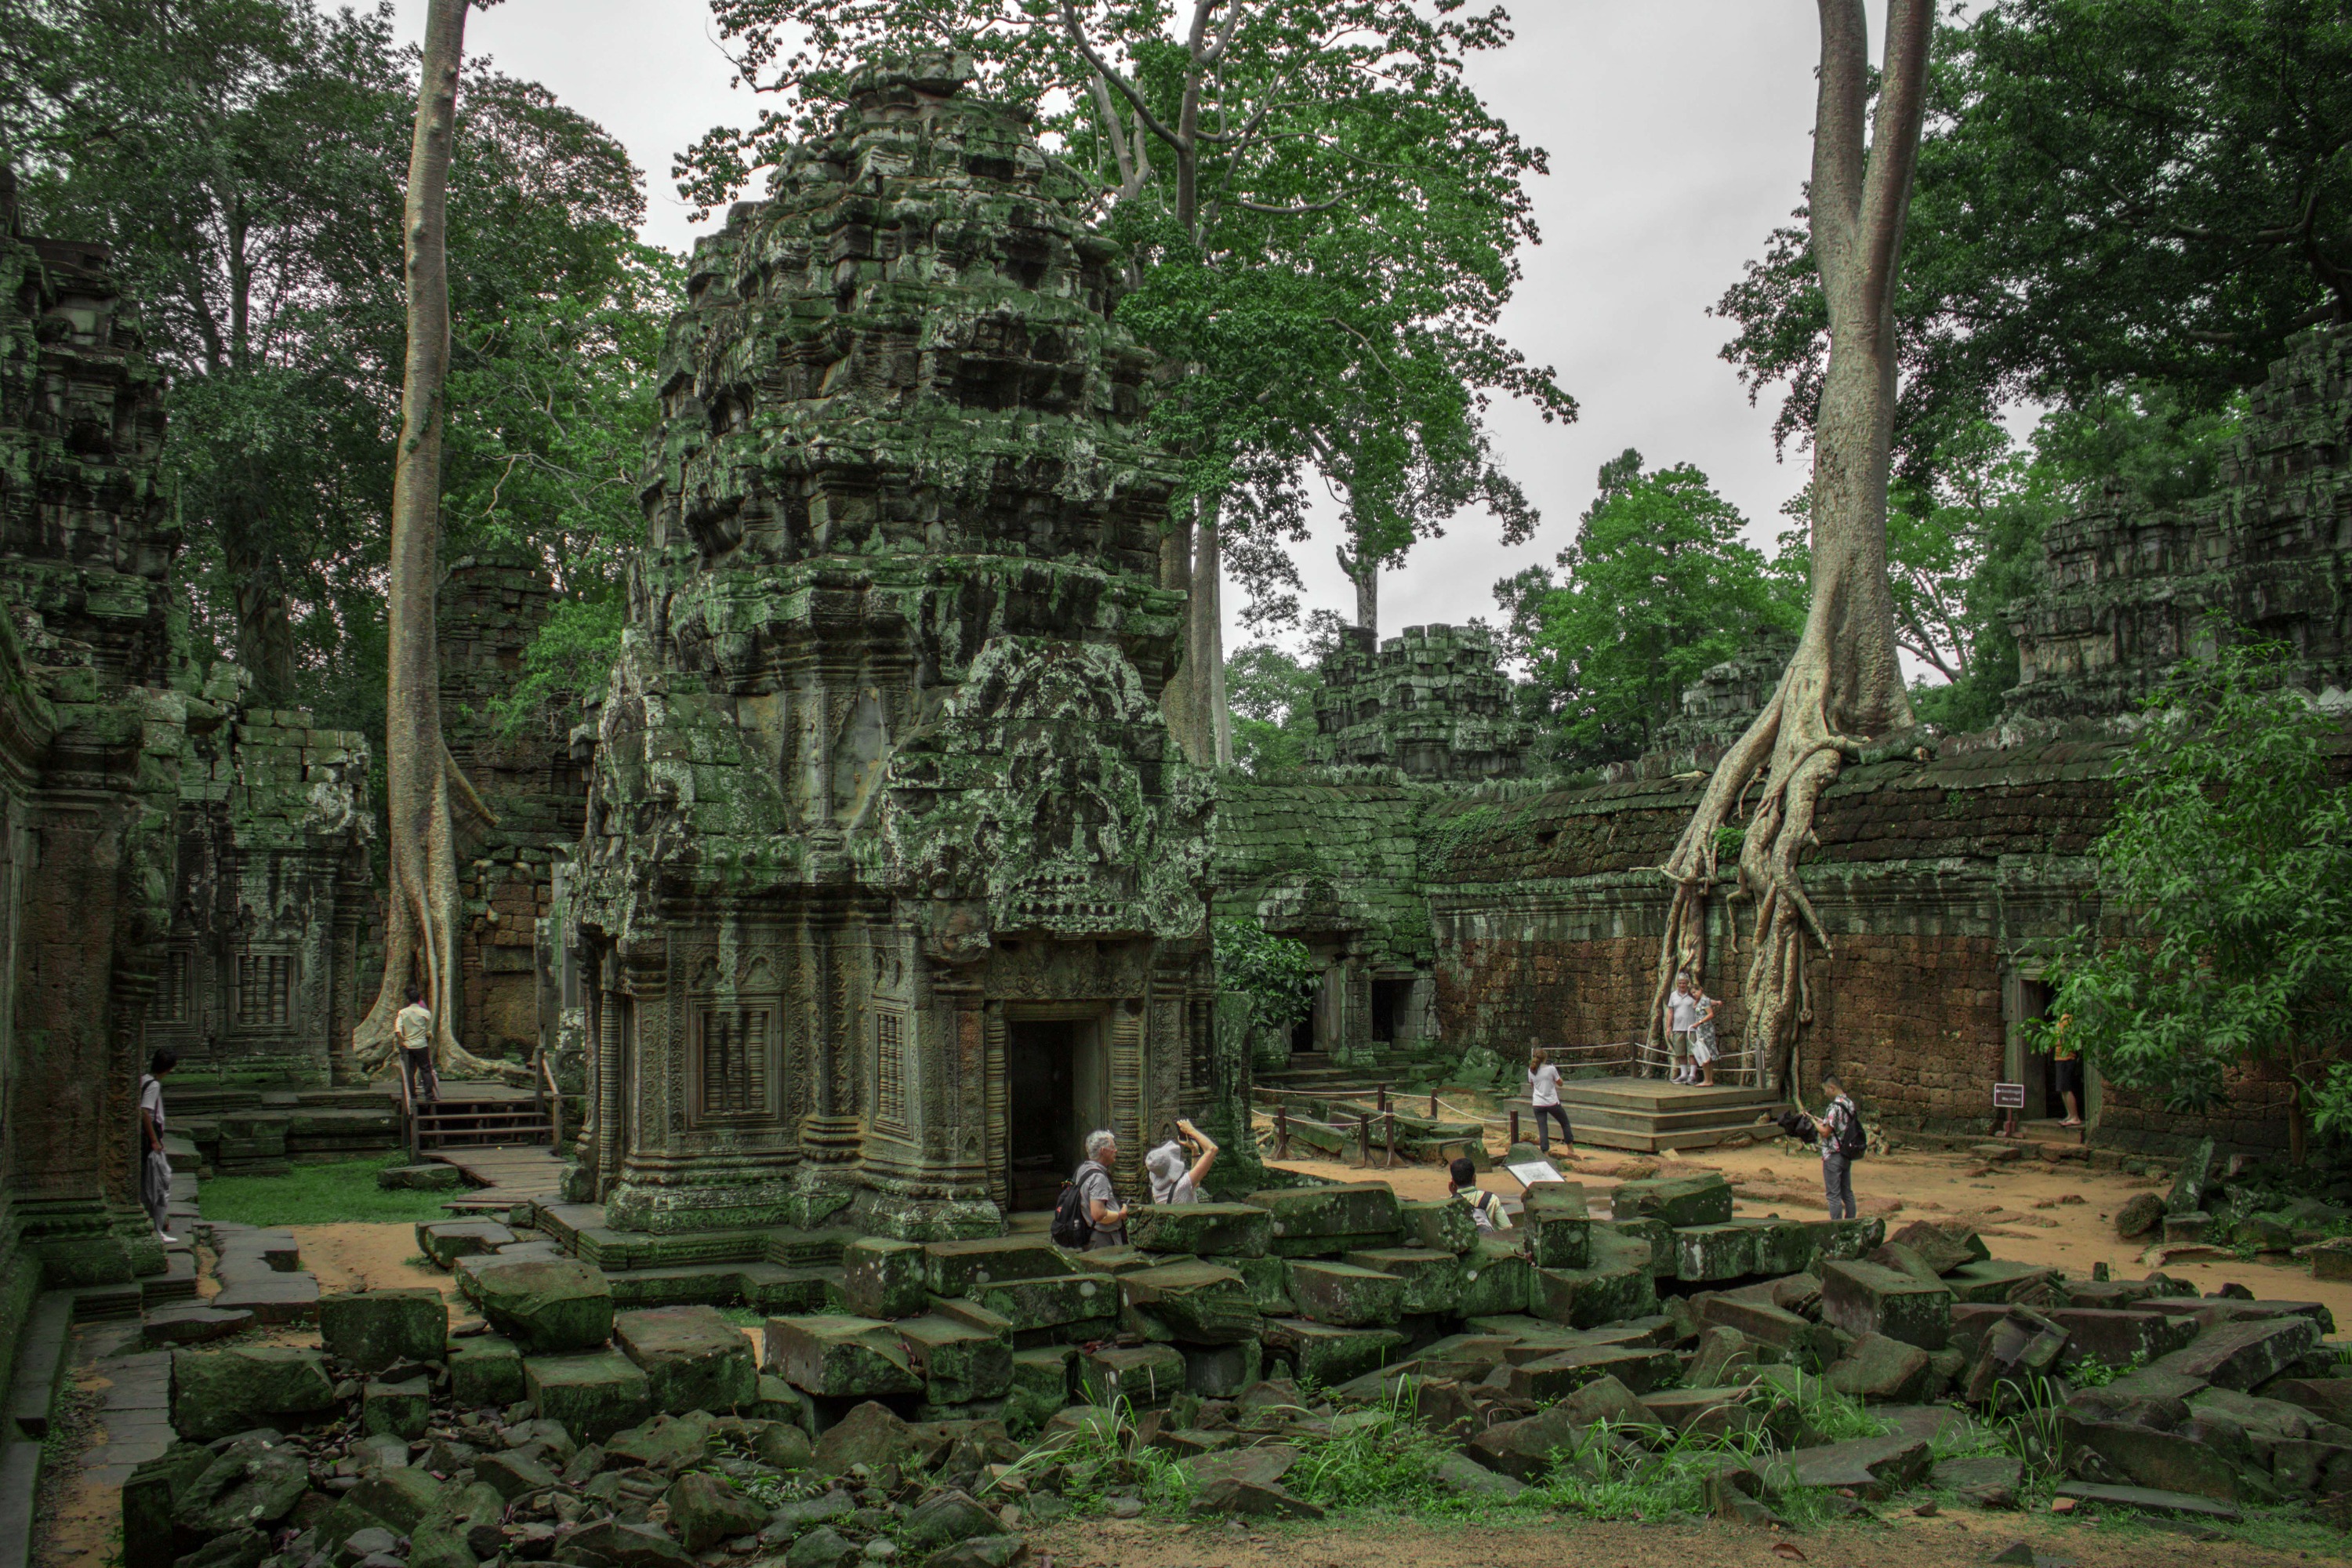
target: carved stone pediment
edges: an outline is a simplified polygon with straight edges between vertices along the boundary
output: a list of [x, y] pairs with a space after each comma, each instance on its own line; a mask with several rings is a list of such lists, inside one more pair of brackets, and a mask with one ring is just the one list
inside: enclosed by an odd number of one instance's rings
[[921, 898], [984, 903], [991, 929], [1070, 937], [1193, 936], [1202, 927], [1214, 790], [1208, 778], [1184, 764], [1137, 671], [1116, 647], [1002, 637], [991, 640], [973, 661], [971, 676], [934, 723], [896, 752], [884, 787], [881, 829], [898, 885]]

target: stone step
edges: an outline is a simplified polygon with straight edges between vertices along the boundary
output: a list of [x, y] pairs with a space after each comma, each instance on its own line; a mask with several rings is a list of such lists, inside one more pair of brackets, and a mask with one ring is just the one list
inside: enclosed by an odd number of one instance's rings
[[144, 1277], [139, 1281], [142, 1308], [151, 1310], [165, 1304], [194, 1300], [196, 1295], [197, 1276], [193, 1255], [185, 1250], [166, 1250], [166, 1270], [161, 1275]]
[[1561, 1102], [1572, 1106], [1584, 1105], [1653, 1111], [1740, 1109], [1751, 1110], [1777, 1102], [1780, 1098], [1769, 1090], [1748, 1086], [1720, 1085], [1711, 1088], [1674, 1084], [1670, 1080], [1616, 1078], [1570, 1080], [1560, 1087]]
[[33, 1440], [14, 1440], [0, 1443], [0, 1563], [28, 1563], [34, 1561], [34, 1538], [44, 1445]]
[[73, 1292], [73, 1318], [76, 1322], [136, 1319], [142, 1310], [141, 1287], [135, 1281], [119, 1284], [82, 1288]]
[[[1748, 1130], [1757, 1126], [1755, 1108], [1746, 1107], [1718, 1109], [1671, 1110], [1652, 1113], [1607, 1106], [1569, 1105], [1565, 1108], [1570, 1120], [1580, 1133], [1587, 1127], [1606, 1127], [1630, 1131], [1669, 1132], [1696, 1131], [1729, 1131]], [[1523, 1112], [1523, 1126], [1533, 1119]], [[1767, 1127], [1774, 1136], [1779, 1130]]]
[[168, 1345], [199, 1343], [233, 1335], [253, 1325], [255, 1319], [249, 1310], [224, 1310], [205, 1306], [184, 1305], [171, 1307], [148, 1314], [142, 1328], [142, 1335], [149, 1344]]
[[70, 1326], [77, 1317], [75, 1295], [65, 1291], [49, 1291], [36, 1300], [19, 1345], [18, 1358], [8, 1393], [8, 1437], [39, 1441], [47, 1432], [49, 1416], [65, 1367]]

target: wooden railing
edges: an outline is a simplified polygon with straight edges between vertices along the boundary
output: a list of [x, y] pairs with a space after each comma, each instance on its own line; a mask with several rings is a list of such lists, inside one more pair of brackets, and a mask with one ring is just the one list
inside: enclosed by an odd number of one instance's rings
[[551, 1066], [544, 1050], [538, 1057], [534, 1090], [551, 1128], [551, 1150], [561, 1158], [563, 1145], [563, 1099], [552, 1075]]

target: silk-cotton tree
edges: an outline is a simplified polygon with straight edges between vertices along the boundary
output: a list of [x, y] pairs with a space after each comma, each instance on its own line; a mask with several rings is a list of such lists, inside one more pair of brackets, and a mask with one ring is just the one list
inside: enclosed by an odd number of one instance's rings
[[1811, 245], [1828, 311], [1830, 347], [1814, 430], [1811, 505], [1810, 605], [1799, 645], [1770, 699], [1745, 733], [1723, 754], [1664, 871], [1675, 885], [1647, 1026], [1654, 1039], [1675, 974], [1700, 972], [1705, 957], [1705, 911], [1732, 819], [1762, 777], [1738, 849], [1738, 888], [1756, 908], [1745, 988], [1747, 1046], [1784, 1088], [1796, 1089], [1795, 1042], [1810, 1014], [1804, 976], [1809, 944], [1831, 945], [1801, 885], [1799, 861], [1812, 845], [1815, 805], [1850, 755], [1915, 727], [1900, 669], [1887, 558], [1887, 505], [1898, 364], [1894, 300], [1910, 189], [1920, 140], [1928, 47], [1934, 23], [1933, 0], [1892, 0], [1874, 117], [1864, 0], [1819, 0], [1821, 59], [1810, 205]]
[[1465, 61], [1511, 37], [1501, 7], [1475, 13], [1452, 0], [711, 0], [720, 34], [737, 52], [738, 81], [776, 100], [749, 126], [714, 130], [677, 162], [682, 190], [709, 207], [734, 196], [793, 139], [817, 128], [855, 69], [951, 53], [970, 57], [977, 91], [1033, 107], [1046, 143], [1098, 184], [1104, 224], [1129, 247], [1130, 286], [1118, 314], [1181, 374], [1154, 411], [1186, 479], [1163, 541], [1162, 582], [1191, 595], [1186, 658], [1169, 686], [1171, 727], [1196, 762], [1231, 762], [1223, 679], [1221, 581], [1226, 569], [1250, 592], [1253, 623], [1295, 618], [1300, 583], [1290, 548], [1305, 539], [1316, 479], [1332, 487], [1349, 521], [1348, 570], [1362, 584], [1465, 507], [1484, 506], [1508, 542], [1525, 538], [1536, 517], [1490, 453], [1484, 421], [1494, 395], [1527, 397], [1549, 419], [1574, 417], [1574, 401], [1502, 338], [1496, 319], [1520, 276], [1518, 247], [1538, 240], [1523, 180], [1546, 167], [1465, 81]]
[[398, 445], [394, 456], [387, 590], [389, 659], [386, 767], [392, 885], [387, 904], [384, 964], [378, 999], [354, 1033], [354, 1057], [372, 1071], [392, 1060], [394, 1020], [408, 984], [415, 983], [434, 1015], [436, 1063], [457, 1073], [528, 1081], [520, 1064], [475, 1058], [455, 1037], [460, 915], [454, 814], [459, 804], [485, 821], [491, 816], [450, 756], [440, 724], [436, 603], [444, 441], [451, 341], [447, 255], [447, 195], [467, 0], [429, 0], [426, 16], [412, 153], [403, 214], [407, 329]]

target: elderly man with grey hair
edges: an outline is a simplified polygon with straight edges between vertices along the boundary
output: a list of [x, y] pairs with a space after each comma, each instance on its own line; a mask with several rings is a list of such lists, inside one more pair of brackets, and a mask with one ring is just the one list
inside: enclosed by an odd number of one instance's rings
[[1118, 1204], [1109, 1173], [1118, 1156], [1116, 1137], [1109, 1130], [1096, 1130], [1085, 1139], [1086, 1161], [1077, 1169], [1074, 1178], [1092, 1228], [1086, 1249], [1094, 1250], [1126, 1245], [1127, 1209]]

